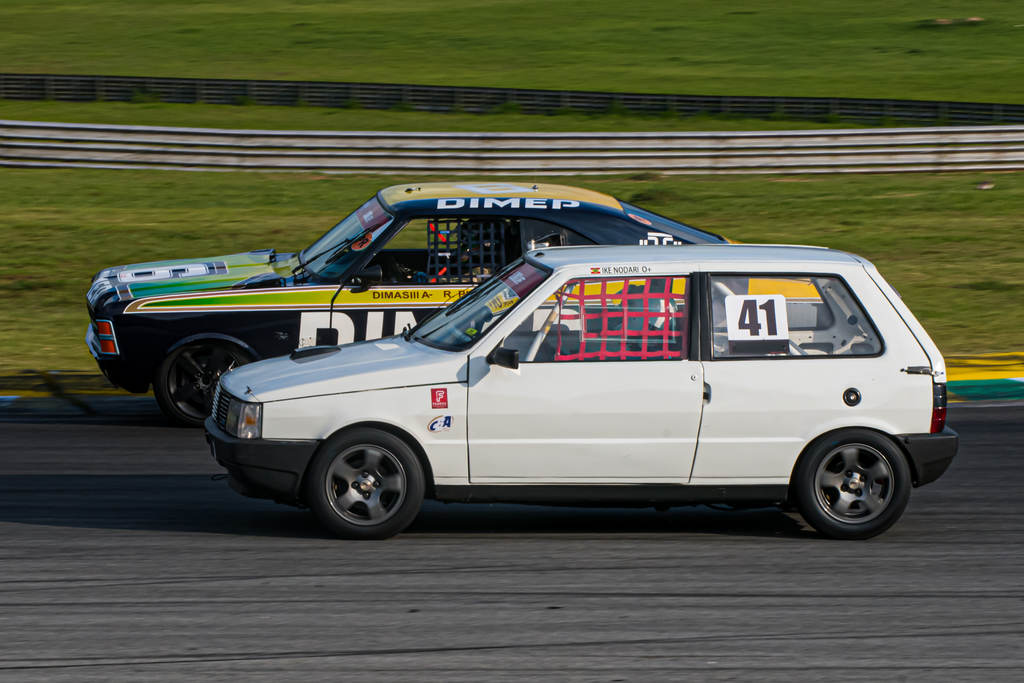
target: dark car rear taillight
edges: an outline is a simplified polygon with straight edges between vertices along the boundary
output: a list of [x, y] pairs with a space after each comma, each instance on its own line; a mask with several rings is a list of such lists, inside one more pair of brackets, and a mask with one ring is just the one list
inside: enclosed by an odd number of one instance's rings
[[945, 383], [933, 383], [933, 406], [930, 431], [932, 433], [938, 433], [943, 431], [946, 421], [947, 407], [947, 391]]

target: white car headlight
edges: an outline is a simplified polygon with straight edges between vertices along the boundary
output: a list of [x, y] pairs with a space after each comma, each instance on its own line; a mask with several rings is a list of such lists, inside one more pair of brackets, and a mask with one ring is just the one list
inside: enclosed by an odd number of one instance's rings
[[229, 403], [224, 431], [241, 439], [256, 439], [261, 437], [262, 404], [245, 402], [232, 398]]

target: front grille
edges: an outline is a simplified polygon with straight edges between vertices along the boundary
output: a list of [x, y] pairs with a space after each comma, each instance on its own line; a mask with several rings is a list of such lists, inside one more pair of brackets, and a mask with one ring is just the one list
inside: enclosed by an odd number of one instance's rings
[[225, 429], [229, 403], [231, 398], [227, 392], [223, 392], [220, 384], [218, 383], [214, 396], [213, 403], [213, 415], [215, 423], [222, 429]]

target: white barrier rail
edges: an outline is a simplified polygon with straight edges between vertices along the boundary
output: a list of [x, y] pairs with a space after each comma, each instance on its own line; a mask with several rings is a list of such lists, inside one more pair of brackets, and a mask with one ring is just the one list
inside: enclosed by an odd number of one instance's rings
[[682, 174], [733, 173], [818, 173], [1024, 169], [1024, 126], [951, 127], [721, 132], [563, 133], [428, 133], [237, 130], [40, 122], [0, 120], [0, 166], [127, 168], [224, 171], [233, 170], [347, 173], [601, 174], [640, 171]]

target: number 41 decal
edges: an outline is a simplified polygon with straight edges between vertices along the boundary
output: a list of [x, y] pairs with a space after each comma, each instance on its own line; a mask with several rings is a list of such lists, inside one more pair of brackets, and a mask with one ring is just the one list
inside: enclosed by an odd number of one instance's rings
[[788, 321], [785, 296], [779, 295], [730, 295], [725, 297], [725, 312], [727, 320], [728, 339], [733, 341], [752, 340], [777, 340], [789, 338]]

